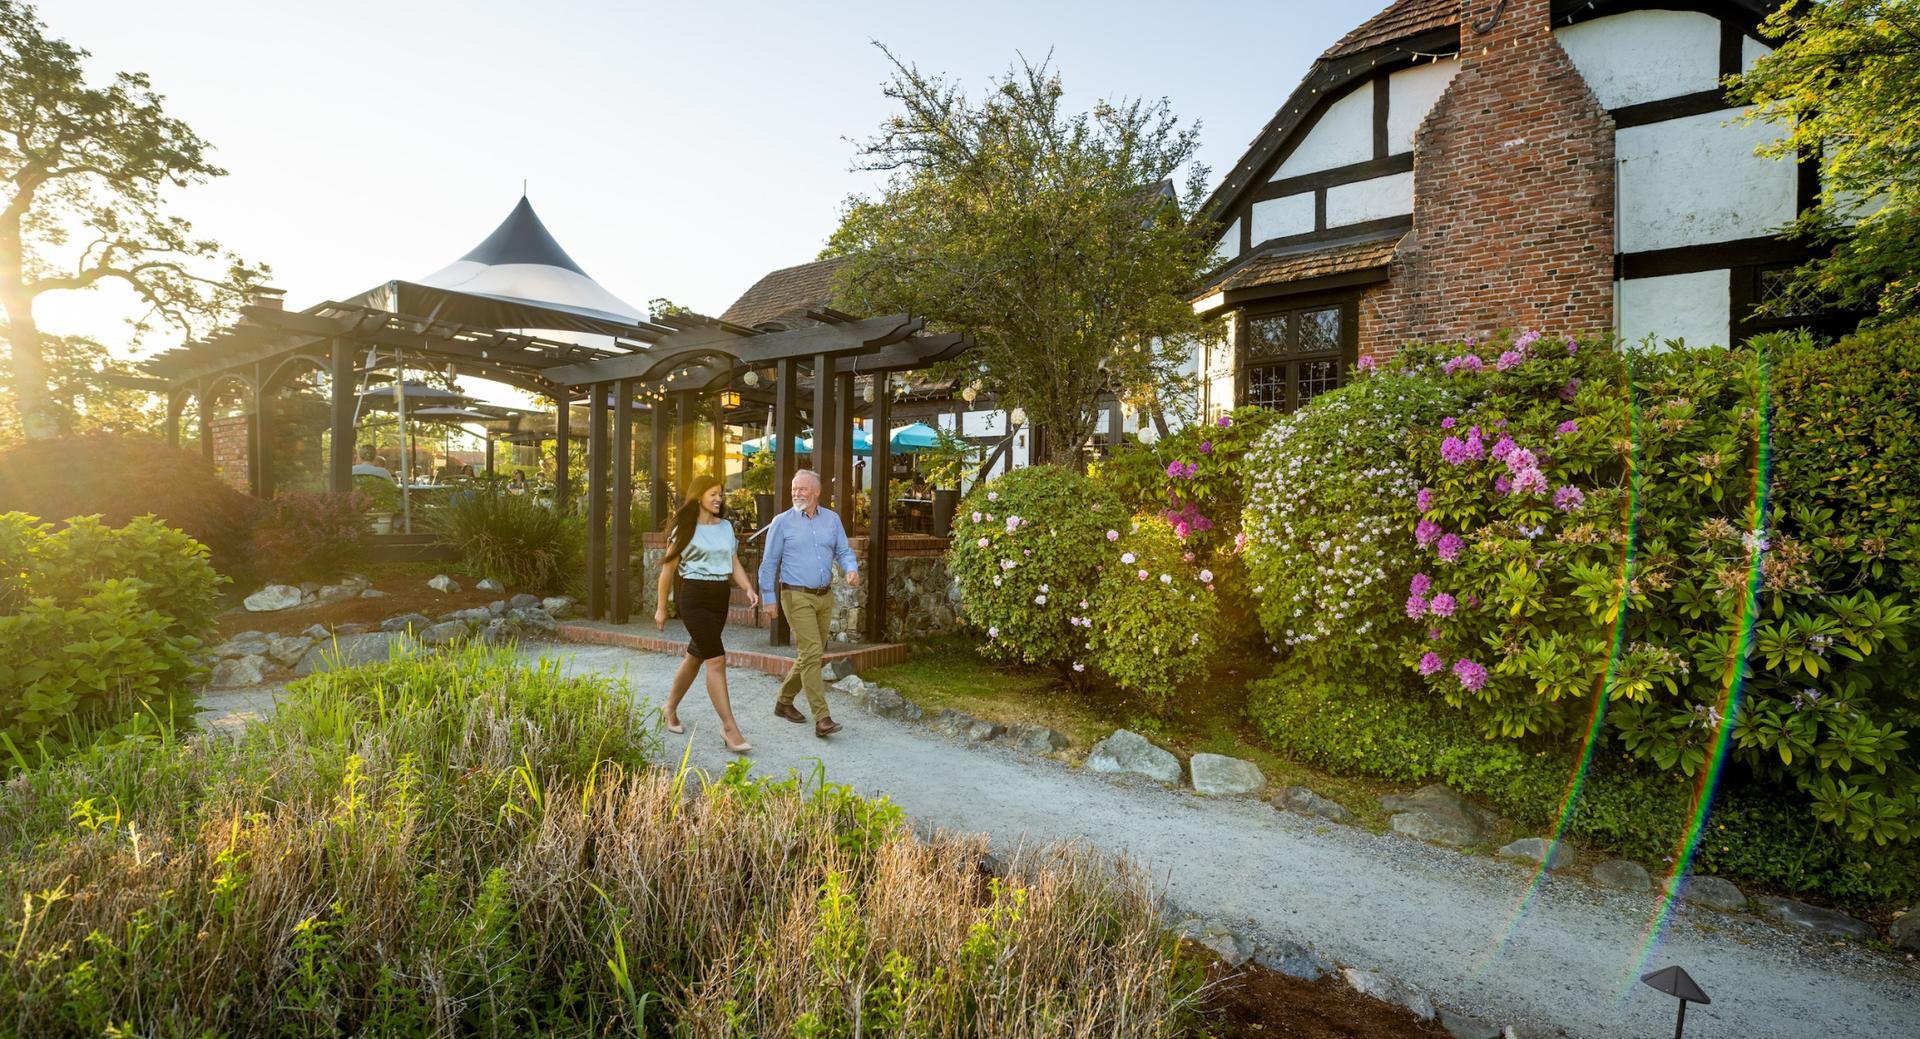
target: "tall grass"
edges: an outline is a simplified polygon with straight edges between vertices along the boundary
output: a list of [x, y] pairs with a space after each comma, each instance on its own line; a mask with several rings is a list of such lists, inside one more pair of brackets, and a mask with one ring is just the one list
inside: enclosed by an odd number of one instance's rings
[[490, 487], [455, 494], [431, 511], [431, 527], [459, 550], [468, 566], [485, 577], [491, 577], [511, 587], [546, 594], [566, 592], [570, 583], [584, 567], [586, 527], [580, 516], [538, 504], [530, 495], [515, 495]]
[[457, 657], [413, 659], [306, 679], [274, 719], [235, 740], [125, 742], [15, 779], [0, 806], [0, 1035], [139, 1035], [1164, 1036], [1188, 1032], [1198, 974], [1174, 956], [1141, 876], [1071, 849], [1020, 856], [1002, 881], [979, 873], [979, 840], [913, 837], [892, 804], [864, 800], [815, 776], [768, 783], [737, 767], [713, 782], [645, 762], [657, 749], [630, 698], [602, 681], [525, 668], [510, 657], [475, 648]]

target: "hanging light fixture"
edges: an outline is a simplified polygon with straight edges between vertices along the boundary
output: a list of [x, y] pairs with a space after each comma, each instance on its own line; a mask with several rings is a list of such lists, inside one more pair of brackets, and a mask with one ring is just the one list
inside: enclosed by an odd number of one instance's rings
[[760, 381], [760, 377], [757, 371], [749, 369], [742, 377], [741, 381], [746, 386], [750, 388], [756, 387]]
[[867, 403], [872, 404], [875, 400], [876, 394], [874, 382], [871, 378], [866, 381], [862, 394], [863, 400]]
[[740, 407], [743, 398], [740, 392], [729, 389], [724, 391], [720, 395], [720, 401], [723, 407], [730, 410]]
[[1027, 416], [1023, 408], [1019, 407], [1015, 407], [1009, 415], [1011, 423], [1016, 426], [1022, 426], [1026, 424]]

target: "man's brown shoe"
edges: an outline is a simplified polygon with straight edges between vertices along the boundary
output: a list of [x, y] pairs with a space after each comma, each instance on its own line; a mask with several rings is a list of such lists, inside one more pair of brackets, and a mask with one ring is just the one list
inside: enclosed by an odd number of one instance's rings
[[779, 717], [795, 723], [804, 723], [807, 719], [791, 704], [776, 704], [773, 713]]
[[827, 716], [822, 716], [815, 724], [815, 733], [817, 737], [824, 738], [844, 728]]

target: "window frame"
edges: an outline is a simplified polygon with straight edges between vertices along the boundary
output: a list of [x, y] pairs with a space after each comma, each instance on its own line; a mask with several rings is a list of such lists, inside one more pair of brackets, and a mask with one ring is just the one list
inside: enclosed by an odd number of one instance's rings
[[[1249, 388], [1255, 369], [1286, 368], [1285, 401], [1273, 409], [1284, 415], [1300, 408], [1301, 365], [1331, 360], [1335, 363], [1334, 388], [1345, 384], [1358, 359], [1358, 295], [1351, 292], [1294, 296], [1243, 308], [1234, 313], [1235, 391], [1236, 406], [1250, 406]], [[1332, 309], [1339, 313], [1340, 327], [1336, 349], [1268, 358], [1254, 358], [1252, 322], [1261, 318]]]

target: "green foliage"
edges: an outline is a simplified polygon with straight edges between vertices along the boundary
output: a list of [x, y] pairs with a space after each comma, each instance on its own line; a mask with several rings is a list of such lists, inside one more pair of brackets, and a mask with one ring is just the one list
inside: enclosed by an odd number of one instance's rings
[[1761, 34], [1775, 46], [1748, 71], [1728, 79], [1730, 100], [1749, 107], [1745, 119], [1777, 124], [1782, 135], [1760, 153], [1793, 162], [1803, 155], [1818, 155], [1820, 196], [1795, 224], [1797, 233], [1834, 249], [1795, 272], [1796, 301], [1818, 297], [1850, 309], [1873, 309], [1891, 317], [1920, 310], [1920, 169], [1912, 159], [1920, 144], [1920, 125], [1905, 117], [1920, 86], [1920, 4], [1912, 0], [1795, 0], [1781, 5], [1761, 26]]
[[270, 577], [284, 582], [336, 578], [363, 561], [369, 544], [366, 500], [359, 493], [335, 494], [327, 492], [279, 492], [269, 504], [255, 532], [256, 566]]
[[[143, 375], [134, 360], [114, 356], [104, 344], [83, 336], [57, 336], [42, 333], [42, 355], [47, 371], [49, 401], [63, 428], [79, 434], [108, 433], [120, 436], [157, 437], [163, 412], [150, 391], [124, 387], [108, 380], [115, 377], [138, 377]], [[26, 439], [16, 408], [0, 403], [0, 445], [11, 445]], [[14, 400], [12, 385], [14, 374], [9, 344], [0, 339], [0, 402]]]
[[[1211, 264], [1212, 229], [1191, 227], [1181, 213], [1196, 211], [1207, 190], [1207, 170], [1191, 162], [1199, 141], [1194, 130], [1180, 127], [1164, 102], [1102, 102], [1086, 113], [1069, 112], [1057, 73], [1023, 62], [973, 100], [950, 83], [897, 61], [886, 95], [900, 106], [862, 151], [866, 167], [892, 173], [880, 197], [853, 200], [825, 253], [843, 258], [838, 277], [840, 305], [859, 313], [909, 312], [974, 336], [976, 346], [951, 365], [966, 381], [977, 382], [1006, 408], [1021, 407], [1047, 430], [1048, 463], [1074, 466], [1099, 416], [1097, 401], [1104, 390], [1143, 401], [1174, 379], [1200, 324], [1184, 297]], [[1173, 178], [1185, 167], [1185, 189], [1174, 199]]]
[[215, 569], [240, 581], [252, 576], [252, 528], [261, 504], [217, 477], [203, 457], [146, 438], [93, 434], [19, 444], [0, 452], [0, 512], [17, 511], [44, 517], [100, 516], [106, 524], [118, 526], [149, 513], [208, 547]]
[[1219, 606], [1211, 570], [1198, 567], [1165, 520], [1145, 518], [1135, 520], [1112, 546], [1121, 553], [1117, 559], [1110, 557], [1095, 583], [1088, 610], [1079, 611], [1085, 620], [1087, 657], [1119, 687], [1164, 704], [1184, 685], [1207, 677], [1220, 632]]
[[1150, 445], [1135, 444], [1122, 449], [1099, 464], [1094, 475], [1111, 486], [1131, 511], [1158, 513], [1193, 550], [1213, 552], [1233, 543], [1241, 532], [1241, 519], [1252, 475], [1247, 464], [1249, 451], [1281, 416], [1270, 409], [1246, 406], [1207, 422], [1190, 424]]
[[584, 567], [585, 525], [582, 518], [540, 505], [528, 495], [515, 495], [489, 488], [453, 496], [431, 518], [435, 529], [458, 549], [470, 570], [512, 587], [540, 594], [556, 594], [565, 591], [569, 582]]
[[147, 517], [112, 530], [91, 517], [79, 517], [58, 533], [20, 513], [0, 514], [0, 546], [8, 563], [0, 577], [0, 720], [0, 732], [14, 748], [38, 746], [43, 754], [57, 757], [106, 730], [137, 731], [153, 721], [169, 726], [192, 716], [191, 684], [199, 670], [189, 656], [209, 630], [217, 607], [219, 578], [207, 562], [203, 546]]
[[919, 452], [918, 461], [922, 473], [933, 487], [941, 489], [960, 489], [963, 480], [980, 461], [980, 450], [964, 438], [945, 428], [937, 428], [934, 446]]
[[775, 451], [759, 451], [744, 460], [741, 478], [741, 488], [755, 494], [776, 494], [774, 484], [777, 474], [777, 463]]
[[1069, 469], [1045, 465], [1020, 468], [976, 487], [960, 502], [947, 563], [961, 590], [967, 623], [988, 635], [980, 650], [991, 658], [1065, 669], [1078, 659], [1085, 640], [1073, 618], [1085, 616], [1101, 566], [1117, 558], [1106, 536], [1109, 530], [1127, 526], [1127, 515], [1111, 494]]
[[1458, 388], [1415, 375], [1381, 373], [1363, 377], [1276, 421], [1246, 453], [1244, 467], [1250, 479], [1245, 522], [1247, 580], [1253, 585], [1261, 627], [1288, 658], [1322, 673], [1376, 677], [1395, 667], [1394, 648], [1416, 628], [1400, 611], [1400, 592], [1418, 560], [1404, 533], [1413, 525], [1418, 481], [1409, 455], [1411, 430], [1435, 423], [1464, 398]]
[[394, 480], [368, 473], [353, 475], [354, 491], [362, 497], [367, 513], [381, 513], [396, 514], [402, 511], [401, 492]]

